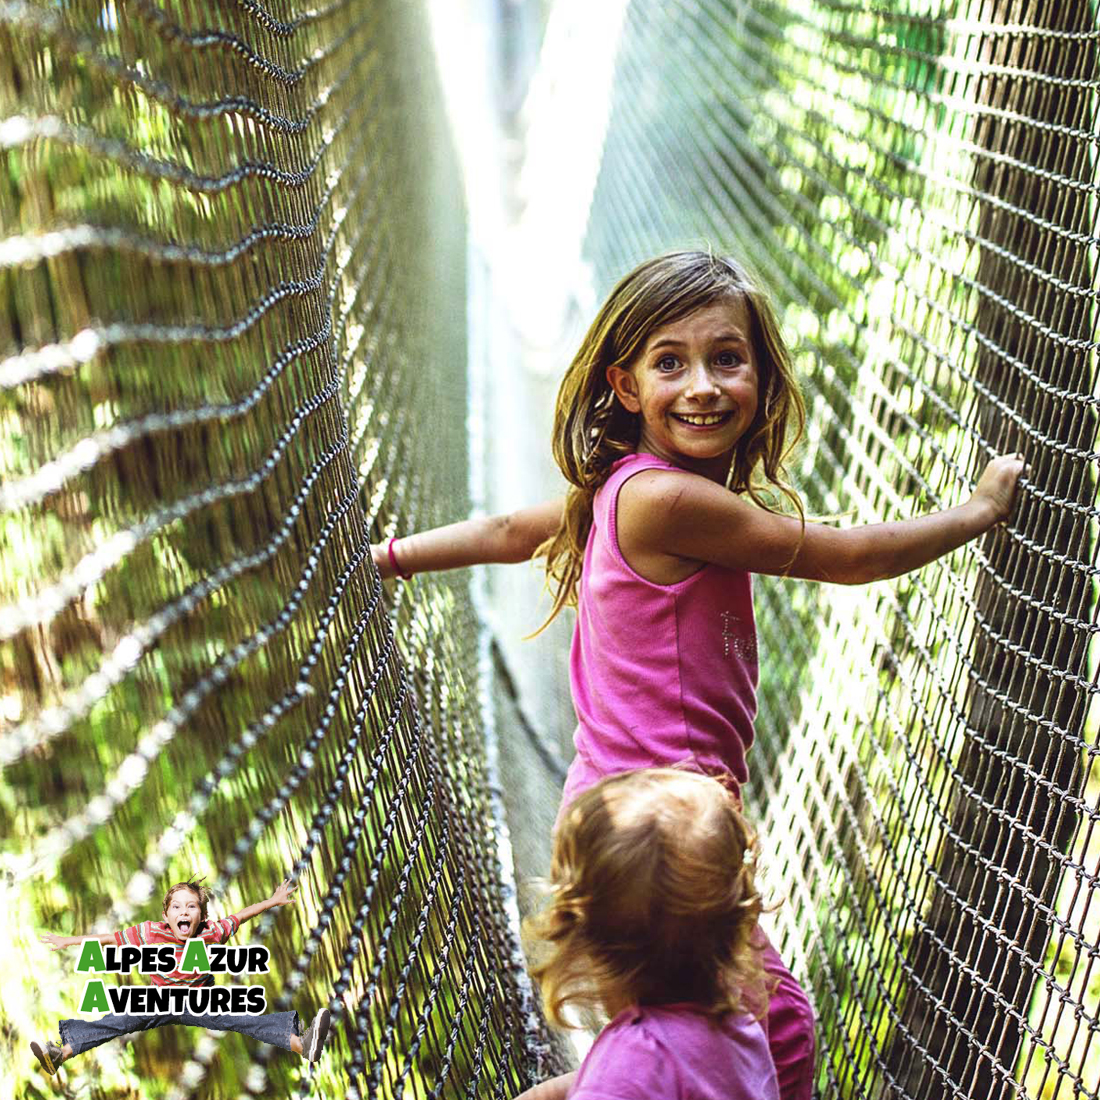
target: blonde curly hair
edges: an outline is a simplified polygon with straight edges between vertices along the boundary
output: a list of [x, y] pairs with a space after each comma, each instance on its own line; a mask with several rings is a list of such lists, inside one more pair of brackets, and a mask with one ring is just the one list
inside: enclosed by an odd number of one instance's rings
[[566, 811], [555, 836], [548, 907], [524, 923], [531, 960], [530, 974], [539, 983], [548, 1018], [559, 1027], [579, 1026], [562, 1015], [566, 1007], [610, 1016], [629, 1004], [693, 1003], [714, 1016], [744, 1010], [761, 1017], [768, 1003], [759, 945], [753, 935], [763, 903], [754, 882], [756, 842], [730, 791], [717, 779], [671, 767], [630, 772], [607, 778], [578, 797]]

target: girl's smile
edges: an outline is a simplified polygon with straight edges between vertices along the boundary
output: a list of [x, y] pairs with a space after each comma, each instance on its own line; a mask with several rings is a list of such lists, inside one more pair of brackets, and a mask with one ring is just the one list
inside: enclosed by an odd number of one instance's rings
[[733, 414], [725, 411], [725, 413], [697, 414], [673, 414], [679, 421], [701, 427], [708, 427], [720, 423], [726, 422]]
[[608, 380], [624, 407], [642, 417], [638, 450], [655, 455], [720, 482], [726, 479], [734, 447], [755, 420], [758, 404], [758, 377], [751, 340], [751, 321], [744, 300], [731, 298], [717, 302], [652, 332], [643, 349], [629, 369], [609, 368]]

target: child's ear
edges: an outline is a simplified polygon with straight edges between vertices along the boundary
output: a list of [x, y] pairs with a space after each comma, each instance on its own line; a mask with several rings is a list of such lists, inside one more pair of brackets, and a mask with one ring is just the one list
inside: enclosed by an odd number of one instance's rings
[[641, 411], [641, 407], [637, 392], [637, 384], [632, 372], [619, 367], [612, 366], [607, 369], [606, 377], [609, 384], [620, 402], [628, 412], [637, 414]]

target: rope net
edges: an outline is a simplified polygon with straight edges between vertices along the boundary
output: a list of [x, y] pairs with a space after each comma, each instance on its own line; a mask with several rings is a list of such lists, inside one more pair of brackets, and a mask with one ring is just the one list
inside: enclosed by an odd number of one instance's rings
[[[467, 509], [462, 212], [417, 7], [380, 0], [332, 0], [309, 10], [280, 0], [2, 1], [0, 5], [0, 143], [5, 163], [0, 248], [0, 758], [5, 912], [18, 934], [4, 943], [3, 1045], [17, 1095], [45, 1096], [25, 1043], [77, 1009], [72, 956], [48, 960], [34, 933], [101, 931], [156, 916], [164, 886], [196, 872], [214, 879], [221, 914], [263, 897], [291, 869], [301, 882], [298, 904], [255, 921], [240, 939], [270, 946], [269, 1008], [335, 1009], [330, 1051], [312, 1078], [290, 1057], [238, 1038], [173, 1028], [97, 1049], [62, 1069], [64, 1087], [96, 1097], [273, 1094], [507, 1096], [518, 1092], [541, 1051], [508, 920], [476, 684], [479, 628], [463, 583], [427, 577], [386, 604], [368, 558], [370, 540], [460, 517]], [[793, 471], [812, 511], [866, 523], [962, 501], [991, 454], [1020, 449], [1030, 467], [1012, 523], [942, 562], [891, 584], [844, 590], [765, 580], [757, 588], [763, 683], [751, 802], [770, 849], [779, 946], [812, 988], [821, 1022], [820, 1093], [848, 1097], [1097, 1097], [1100, 1065], [1100, 790], [1095, 677], [1097, 12], [1083, 0], [903, 0], [865, 7], [843, 0], [633, 0], [616, 59], [616, 94], [585, 246], [602, 288], [645, 255], [705, 239], [750, 261], [773, 287], [802, 366], [812, 419]]]
[[749, 795], [771, 852], [771, 886], [788, 899], [775, 916], [783, 952], [810, 985], [820, 1018], [822, 1096], [1097, 1098], [1100, 1082], [1100, 783], [1096, 696], [1096, 375], [1097, 15], [1092, 2], [767, 0], [635, 0], [628, 11], [617, 60], [616, 92], [586, 244], [602, 289], [644, 256], [705, 240], [750, 262], [773, 288], [798, 351], [810, 412], [809, 432], [792, 470], [812, 512], [866, 523], [962, 502], [990, 456], [1019, 449], [1030, 466], [1012, 523], [939, 563], [890, 584], [844, 590], [769, 579], [757, 584], [763, 697]]
[[264, 914], [237, 938], [271, 948], [268, 1010], [296, 1008], [304, 1024], [326, 1003], [335, 1016], [326, 1056], [310, 1076], [296, 1057], [233, 1035], [172, 1027], [98, 1048], [60, 1069], [64, 1089], [94, 1098], [267, 1095], [512, 1096], [527, 1082], [535, 1039], [497, 857], [497, 822], [485, 769], [476, 670], [478, 629], [464, 585], [428, 579], [387, 605], [368, 548], [387, 534], [456, 519], [466, 512], [464, 215], [419, 6], [378, 0], [336, 0], [316, 6], [246, 0], [67, 0], [55, 3], [0, 2], [0, 144], [4, 167], [0, 253], [0, 707], [0, 805], [6, 922], [0, 1058], [16, 1096], [48, 1095], [26, 1043], [55, 1035], [57, 1018], [75, 1016], [83, 983], [71, 954], [52, 958], [36, 935], [111, 930], [158, 917], [165, 886], [198, 873], [215, 885], [215, 916], [264, 898], [291, 871], [300, 882], [296, 905]]

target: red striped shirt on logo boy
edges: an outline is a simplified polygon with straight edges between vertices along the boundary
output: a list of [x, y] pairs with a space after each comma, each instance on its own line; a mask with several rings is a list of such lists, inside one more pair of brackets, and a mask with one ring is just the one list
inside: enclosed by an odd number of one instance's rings
[[[145, 921], [136, 926], [132, 926], [114, 933], [117, 946], [132, 945], [136, 946], [169, 944], [175, 946], [175, 955], [178, 967], [182, 960], [187, 941], [180, 939], [172, 933], [166, 921]], [[224, 943], [239, 930], [240, 922], [236, 914], [216, 920], [206, 920], [202, 930], [191, 939], [200, 939], [209, 945]], [[150, 976], [154, 984], [161, 986], [200, 986], [214, 983], [213, 975], [208, 972], [183, 973], [178, 968], [169, 974], [154, 973]]]

